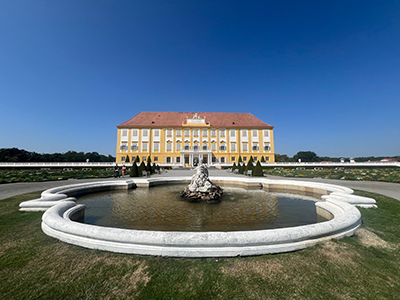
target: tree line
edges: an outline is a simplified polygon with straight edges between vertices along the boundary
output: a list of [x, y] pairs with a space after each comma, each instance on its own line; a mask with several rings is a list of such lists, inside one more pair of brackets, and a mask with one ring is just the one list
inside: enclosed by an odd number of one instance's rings
[[[275, 154], [275, 162], [298, 162], [300, 158], [302, 162], [319, 162], [323, 161], [340, 162], [341, 157], [334, 157], [318, 156], [315, 152], [309, 151], [300, 151], [292, 157], [287, 156], [286, 154], [282, 155], [278, 154]], [[377, 157], [373, 156], [367, 157], [353, 157], [356, 162], [379, 161], [386, 158], [394, 158], [400, 161], [400, 156], [381, 156]], [[351, 159], [347, 157], [343, 157], [347, 162]]]
[[16, 148], [0, 148], [0, 162], [83, 162], [87, 161], [88, 158], [90, 162], [115, 162], [115, 157], [108, 155], [109, 156], [102, 155], [96, 152], [89, 152], [85, 153], [83, 152], [69, 151], [65, 153], [55, 153], [49, 154], [47, 153], [41, 154]]

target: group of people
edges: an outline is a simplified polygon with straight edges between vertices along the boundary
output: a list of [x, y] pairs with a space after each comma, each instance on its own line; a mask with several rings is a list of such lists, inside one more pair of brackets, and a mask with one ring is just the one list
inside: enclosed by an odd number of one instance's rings
[[[116, 164], [114, 168], [114, 178], [121, 177], [120, 170], [118, 164]], [[126, 172], [126, 167], [124, 164], [122, 167], [122, 176], [125, 176]]]

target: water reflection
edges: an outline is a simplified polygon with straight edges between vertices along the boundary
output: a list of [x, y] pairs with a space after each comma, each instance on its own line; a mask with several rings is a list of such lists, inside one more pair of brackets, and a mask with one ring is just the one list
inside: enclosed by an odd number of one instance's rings
[[183, 201], [178, 194], [185, 187], [181, 185], [167, 185], [145, 189], [138, 189], [125, 192], [112, 192], [93, 194], [81, 197], [78, 201], [86, 204], [85, 223], [113, 227], [133, 229], [173, 231], [229, 231], [266, 229], [304, 225], [318, 222], [314, 201], [314, 198], [297, 195], [277, 193], [268, 193], [262, 190], [247, 190], [242, 188], [224, 187], [224, 194], [221, 202], [215, 204], [197, 203]]

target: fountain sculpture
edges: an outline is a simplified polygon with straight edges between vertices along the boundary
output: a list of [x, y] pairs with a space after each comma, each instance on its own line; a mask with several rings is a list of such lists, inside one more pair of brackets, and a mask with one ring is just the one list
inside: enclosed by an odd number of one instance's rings
[[195, 168], [196, 172], [193, 176], [191, 182], [181, 193], [181, 197], [186, 198], [190, 201], [195, 202], [214, 202], [219, 201], [223, 193], [223, 189], [210, 181], [207, 167], [204, 163]]

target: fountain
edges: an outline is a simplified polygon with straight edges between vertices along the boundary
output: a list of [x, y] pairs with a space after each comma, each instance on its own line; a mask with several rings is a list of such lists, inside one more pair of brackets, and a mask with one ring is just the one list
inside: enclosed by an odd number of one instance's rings
[[199, 201], [209, 203], [213, 203], [218, 201], [221, 197], [223, 193], [223, 189], [215, 184], [209, 179], [209, 175], [207, 167], [204, 163], [196, 167], [196, 172], [193, 176], [191, 182], [181, 193], [181, 197], [186, 198], [190, 201]]
[[[192, 178], [184, 176], [154, 177], [131, 180], [115, 180], [77, 184], [53, 188], [43, 192], [41, 198], [20, 203], [20, 211], [45, 211], [42, 218], [42, 229], [45, 234], [68, 243], [88, 248], [123, 253], [175, 257], [226, 257], [255, 255], [286, 252], [303, 249], [328, 240], [351, 236], [361, 225], [361, 214], [355, 206], [376, 207], [374, 199], [352, 195], [354, 191], [345, 187], [321, 183], [280, 179], [274, 180], [263, 178], [252, 178], [236, 176], [216, 177], [209, 179], [207, 169], [200, 167]], [[190, 183], [187, 190], [191, 193], [197, 189], [214, 193], [211, 199], [221, 192], [213, 182], [217, 184], [233, 185], [238, 187], [261, 188], [267, 192], [297, 192], [314, 193], [320, 199], [315, 202], [316, 209], [318, 214], [325, 217], [328, 221], [320, 223], [290, 227], [271, 229], [232, 231], [168, 231], [146, 230], [107, 227], [87, 224], [76, 221], [83, 218], [85, 211], [85, 205], [76, 203], [76, 197], [84, 194], [121, 189], [130, 189], [137, 187], [138, 191], [156, 186], [175, 184]], [[204, 185], [198, 184], [201, 177]], [[203, 201], [199, 196], [196, 200]]]

